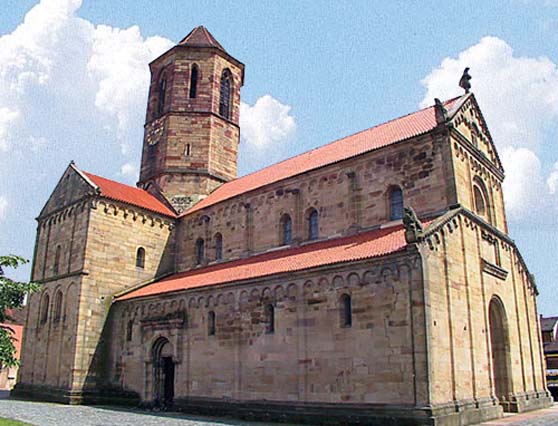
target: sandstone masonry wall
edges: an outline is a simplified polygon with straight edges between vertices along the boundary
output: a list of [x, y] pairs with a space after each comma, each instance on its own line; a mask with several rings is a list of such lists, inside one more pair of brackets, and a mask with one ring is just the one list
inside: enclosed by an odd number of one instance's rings
[[[309, 271], [291, 276], [279, 276], [253, 282], [211, 287], [156, 297], [117, 303], [113, 308], [109, 330], [110, 354], [106, 378], [115, 387], [139, 393], [144, 401], [153, 399], [153, 368], [152, 347], [157, 338], [165, 337], [172, 343], [175, 363], [175, 398], [230, 398], [234, 400], [254, 400], [396, 404], [411, 406], [427, 402], [425, 337], [423, 328], [422, 287], [420, 263], [415, 255], [400, 254], [391, 258], [359, 264], [340, 265], [324, 270]], [[352, 296], [352, 327], [342, 327], [340, 321], [340, 298], [343, 293]], [[271, 302], [275, 308], [275, 332], [267, 334], [264, 307]], [[208, 315], [211, 310], [216, 314], [216, 334], [208, 335]], [[126, 334], [129, 323], [132, 327], [129, 341]]]
[[181, 219], [177, 236], [177, 267], [179, 272], [196, 266], [197, 260], [195, 244], [199, 237], [204, 239], [206, 252], [205, 262], [215, 262], [215, 235], [220, 232], [223, 243], [223, 259], [228, 260], [280, 247], [282, 230], [280, 220], [284, 214], [289, 214], [293, 222], [293, 244], [300, 244], [308, 240], [308, 212], [312, 209], [317, 209], [319, 218], [319, 238], [329, 238], [346, 234], [359, 229], [390, 224], [389, 191], [396, 186], [403, 190], [404, 203], [414, 208], [420, 217], [443, 211], [450, 203], [452, 180], [444, 164], [444, 137], [427, 135], [407, 142], [364, 154], [358, 157], [305, 173], [238, 196], [198, 211]]
[[431, 363], [436, 366], [432, 371], [433, 403], [439, 403], [469, 399], [488, 401], [496, 395], [493, 370], [493, 358], [489, 320], [489, 305], [495, 296], [502, 302], [505, 312], [507, 333], [509, 340], [509, 365], [508, 370], [510, 385], [509, 400], [517, 404], [521, 410], [538, 398], [545, 395], [543, 380], [544, 376], [540, 358], [540, 345], [538, 329], [535, 321], [536, 291], [526, 272], [515, 248], [499, 234], [462, 215], [458, 215], [444, 226], [442, 231], [429, 236], [425, 253], [427, 268], [427, 283], [430, 338], [429, 342]]

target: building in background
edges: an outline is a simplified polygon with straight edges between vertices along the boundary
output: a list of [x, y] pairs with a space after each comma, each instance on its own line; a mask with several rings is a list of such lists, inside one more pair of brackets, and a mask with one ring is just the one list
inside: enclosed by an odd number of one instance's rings
[[[325, 145], [243, 177], [237, 178], [240, 90], [244, 82], [244, 65], [229, 54], [204, 27], [197, 27], [176, 46], [153, 61], [138, 187], [134, 188], [81, 170], [70, 163], [40, 214], [32, 280], [43, 283], [43, 290], [30, 298], [17, 395], [79, 403], [108, 401], [162, 405], [211, 414], [228, 413], [271, 420], [365, 422], [417, 425], [466, 425], [501, 416], [503, 411], [525, 411], [549, 405], [536, 302], [537, 290], [533, 277], [508, 232], [502, 190], [504, 172], [488, 127], [468, 83], [465, 95], [444, 101], [434, 100], [432, 106]], [[371, 101], [350, 93], [356, 105]]]
[[541, 326], [545, 359], [546, 363], [546, 371], [547, 385], [554, 399], [558, 401], [558, 317], [551, 317], [545, 318], [541, 316]]
[[[23, 332], [23, 325], [25, 324], [27, 309], [22, 307], [22, 309], [12, 310], [7, 313], [11, 319], [11, 322], [1, 324], [2, 326], [11, 328], [12, 334], [12, 338], [15, 348], [15, 357], [18, 361], [21, 355], [21, 351]], [[15, 384], [17, 379], [18, 366], [8, 367], [0, 365], [0, 390], [11, 390]]]

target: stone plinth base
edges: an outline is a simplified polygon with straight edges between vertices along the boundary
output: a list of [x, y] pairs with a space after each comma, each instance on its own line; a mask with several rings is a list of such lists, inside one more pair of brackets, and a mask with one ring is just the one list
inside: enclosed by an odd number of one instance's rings
[[95, 405], [99, 404], [106, 405], [119, 405], [138, 406], [140, 402], [140, 398], [136, 393], [110, 389], [81, 391], [82, 390], [74, 390], [64, 389], [47, 386], [30, 385], [18, 383], [11, 391], [10, 396], [14, 398], [53, 402], [74, 405], [84, 404], [91, 405]]
[[504, 411], [518, 413], [550, 407], [553, 403], [553, 399], [549, 392], [544, 390], [536, 392], [515, 394], [508, 400], [503, 400], [499, 403], [504, 407]]
[[[552, 399], [547, 391], [532, 393], [515, 395], [508, 401], [499, 402], [496, 398], [488, 398], [480, 400], [463, 400], [430, 406], [416, 407], [407, 405], [383, 404], [315, 403], [263, 401], [247, 401], [212, 398], [176, 398], [172, 410], [215, 416], [224, 415], [249, 420], [258, 420], [266, 422], [281, 422], [329, 425], [406, 426], [464, 426], [476, 424], [501, 417], [504, 410], [518, 412], [528, 411], [552, 406]], [[11, 395], [16, 398], [29, 399], [74, 404], [128, 405], [139, 406], [140, 400], [138, 394], [114, 389], [106, 389], [95, 391], [74, 391], [44, 386], [28, 385], [19, 383], [12, 391]], [[145, 406], [149, 406], [149, 402], [141, 402]]]
[[336, 425], [399, 426], [463, 426], [501, 417], [503, 410], [496, 401], [492, 400], [469, 402], [423, 407], [383, 404], [365, 404], [295, 403], [264, 401], [242, 401], [199, 398], [177, 398], [174, 405], [174, 409], [190, 413], [209, 415], [225, 415], [248, 420], [257, 420], [267, 422], [283, 422], [305, 424]]

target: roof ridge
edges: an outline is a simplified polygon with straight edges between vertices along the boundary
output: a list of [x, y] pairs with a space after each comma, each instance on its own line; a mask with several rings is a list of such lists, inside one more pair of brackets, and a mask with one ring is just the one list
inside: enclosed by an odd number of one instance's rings
[[[373, 126], [345, 136], [334, 140], [323, 145], [318, 146], [311, 149], [292, 156], [232, 180], [222, 185], [209, 194], [208, 197], [222, 189], [238, 183], [239, 182], [248, 181], [250, 177], [253, 177], [275, 168], [280, 168], [281, 165], [285, 165], [297, 158], [310, 155], [316, 151], [325, 150], [330, 147], [343, 141], [381, 128], [414, 115], [419, 115], [430, 109], [434, 109], [434, 105], [422, 108], [384, 122], [379, 123]], [[295, 176], [300, 173], [296, 173], [291, 175], [260, 185], [237, 194], [230, 195], [210, 205], [226, 200], [243, 193], [251, 191], [271, 183], [275, 183], [293, 176]], [[203, 203], [206, 198], [202, 200], [180, 215], [182, 217], [199, 210], [199, 204], [205, 207]], [[445, 106], [460, 98], [462, 96], [457, 96], [443, 102]], [[315, 168], [309, 168], [299, 172], [302, 173]], [[407, 138], [403, 138], [393, 142], [401, 141]], [[339, 158], [340, 160], [345, 159], [350, 157]], [[412, 136], [419, 136], [417, 134]]]
[[330, 248], [354, 240], [357, 242], [361, 240], [367, 241], [366, 237], [372, 234], [377, 233], [378, 238], [403, 229], [403, 224], [398, 224], [389, 227], [372, 229], [353, 235], [340, 236], [336, 238], [332, 238], [313, 241], [307, 244], [296, 246], [287, 247], [283, 249], [266, 251], [243, 258], [237, 258], [199, 268], [193, 269], [187, 271], [179, 272], [168, 277], [162, 278], [159, 282], [178, 277], [185, 277], [190, 275], [194, 275], [198, 272], [217, 270], [224, 268], [229, 264], [236, 262], [237, 265], [247, 265], [258, 262], [266, 258], [278, 258], [305, 252], [312, 248]]
[[[430, 105], [430, 106], [417, 110], [389, 120], [372, 126], [368, 128], [361, 130], [339, 138], [322, 145], [315, 147], [303, 152], [292, 156], [277, 162], [238, 178], [239, 179], [258, 173], [262, 171], [283, 163], [297, 157], [301, 156], [334, 144], [346, 139], [353, 137], [366, 132], [370, 131], [379, 127], [404, 118], [427, 110], [434, 107], [434, 105]], [[454, 99], [444, 102], [444, 103], [452, 101]]]
[[[152, 194], [144, 189], [137, 187], [85, 171], [81, 172], [94, 183], [98, 189], [100, 196], [118, 201], [164, 215], [176, 218], [178, 216], [168, 206]], [[109, 187], [115, 185], [121, 186], [119, 188]], [[95, 182], [96, 178], [100, 181]]]
[[[192, 29], [178, 44], [184, 46], [211, 46], [221, 50], [226, 53], [226, 51], [224, 48], [204, 25], [199, 25]], [[189, 39], [196, 37], [201, 33], [202, 40], [190, 41]]]
[[203, 267], [177, 273], [157, 281], [149, 283], [117, 296], [114, 301], [124, 300], [158, 294], [168, 293], [213, 285], [221, 285], [285, 273], [293, 273], [319, 267], [324, 267], [351, 261], [360, 261], [389, 255], [403, 251], [407, 246], [404, 236], [403, 226], [399, 224], [386, 228], [378, 228], [353, 235], [318, 241], [300, 246], [265, 252], [248, 258], [240, 258]]

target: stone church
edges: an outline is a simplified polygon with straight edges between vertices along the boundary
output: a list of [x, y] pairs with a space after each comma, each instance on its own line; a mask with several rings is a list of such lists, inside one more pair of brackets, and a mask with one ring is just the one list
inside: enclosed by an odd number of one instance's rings
[[504, 170], [473, 92], [446, 101], [434, 100], [432, 106], [330, 143], [242, 177], [237, 177], [240, 89], [244, 82], [244, 64], [232, 57], [204, 27], [196, 27], [184, 40], [150, 63], [151, 77], [139, 180], [135, 188], [86, 172], [71, 162], [39, 215], [32, 278], [43, 284], [40, 292], [30, 296], [19, 379], [14, 395], [75, 403], [119, 402], [278, 421], [391, 425], [465, 425], [501, 416], [504, 411], [518, 412], [549, 406], [536, 302], [537, 286], [508, 231], [502, 189]]

